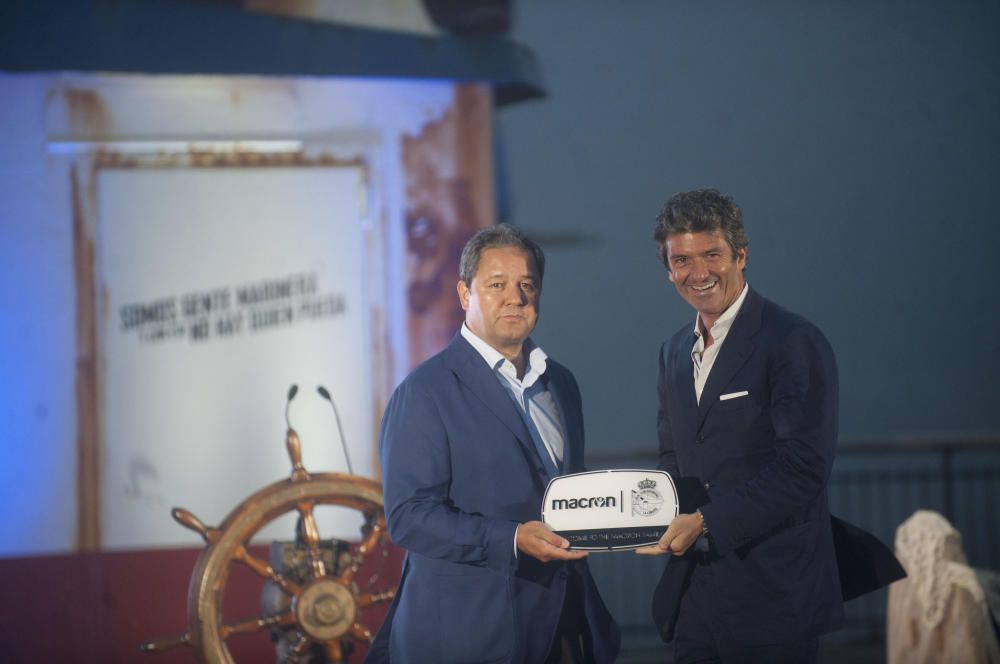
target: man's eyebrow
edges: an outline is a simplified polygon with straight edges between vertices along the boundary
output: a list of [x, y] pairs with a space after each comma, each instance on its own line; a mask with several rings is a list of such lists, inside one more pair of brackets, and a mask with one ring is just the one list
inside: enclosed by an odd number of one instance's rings
[[[485, 280], [491, 279], [502, 278], [504, 279], [511, 278], [506, 272], [498, 271], [496, 272], [487, 274], [484, 278]], [[527, 273], [515, 279], [520, 280], [518, 281], [528, 279], [534, 281], [538, 281], [537, 275]]]

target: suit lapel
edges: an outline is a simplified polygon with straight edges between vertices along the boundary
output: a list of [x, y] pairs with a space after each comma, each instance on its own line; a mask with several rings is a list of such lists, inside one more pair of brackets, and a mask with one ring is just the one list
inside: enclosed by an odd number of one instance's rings
[[698, 428], [700, 429], [708, 413], [718, 400], [723, 390], [751, 356], [754, 350], [753, 336], [759, 328], [763, 301], [751, 288], [741, 309], [727, 334], [704, 387], [698, 408]]
[[565, 381], [562, 373], [550, 367], [546, 372], [548, 387], [556, 403], [561, 419], [562, 427], [564, 434], [562, 467], [559, 469], [561, 473], [570, 472], [574, 469], [583, 467], [583, 459], [577, 459], [578, 450], [582, 450], [583, 433], [579, 419], [570, 415], [579, 408], [579, 404], [572, 404], [570, 397], [571, 391], [570, 387]]
[[691, 353], [694, 342], [693, 325], [687, 334], [669, 348], [670, 356], [667, 360], [668, 371], [667, 398], [672, 404], [676, 403], [678, 407], [670, 409], [670, 418], [679, 441], [694, 439], [698, 422], [698, 408], [695, 391]]
[[695, 391], [693, 361], [691, 357], [691, 352], [694, 345], [694, 335], [693, 330], [684, 338], [681, 346], [675, 349], [676, 354], [673, 366], [674, 375], [672, 381], [677, 390], [681, 400], [682, 412], [694, 412], [697, 408], [697, 399]]
[[501, 385], [480, 354], [459, 333], [453, 340], [447, 349], [450, 368], [458, 378], [497, 418], [514, 436], [537, 472], [544, 477], [549, 476], [538, 456], [533, 440], [516, 405]]

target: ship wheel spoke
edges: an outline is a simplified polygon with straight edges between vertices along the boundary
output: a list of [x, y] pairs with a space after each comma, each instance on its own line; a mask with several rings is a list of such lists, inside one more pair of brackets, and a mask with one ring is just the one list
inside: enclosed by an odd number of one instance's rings
[[391, 540], [389, 536], [387, 528], [382, 531], [378, 541], [379, 549], [382, 554], [375, 569], [371, 573], [366, 585], [369, 586], [375, 585], [379, 580], [381, 575], [385, 568], [386, 561], [388, 557], [391, 544]]
[[274, 570], [271, 565], [249, 553], [244, 546], [240, 545], [234, 550], [233, 558], [245, 565], [256, 574], [263, 578], [269, 579], [275, 583], [287, 594], [291, 596], [296, 596], [301, 593], [301, 587], [278, 572]]
[[299, 634], [299, 637], [295, 643], [291, 646], [290, 651], [291, 655], [297, 660], [307, 652], [312, 642], [310, 638], [303, 634]]
[[314, 513], [314, 503], [299, 503], [296, 508], [301, 516], [302, 530], [302, 537], [309, 555], [313, 578], [322, 578], [327, 574], [319, 546], [320, 536]]
[[221, 626], [220, 630], [220, 634], [224, 640], [235, 634], [243, 634], [261, 630], [261, 629], [273, 627], [284, 627], [296, 624], [296, 618], [293, 612], [286, 612], [272, 616], [248, 618], [235, 623]]
[[327, 660], [332, 664], [338, 664], [343, 661], [344, 657], [343, 653], [343, 649], [339, 640], [337, 639], [331, 639], [333, 640], [324, 641], [323, 644], [326, 652]]
[[220, 537], [220, 532], [218, 528], [207, 526], [191, 512], [183, 508], [176, 507], [171, 510], [172, 516], [177, 523], [199, 534], [207, 544], [212, 544]]
[[167, 637], [151, 640], [143, 643], [139, 648], [145, 652], [162, 652], [180, 646], [190, 646], [190, 634], [185, 633], [183, 636], [175, 637]]
[[363, 625], [356, 622], [349, 628], [348, 633], [357, 640], [362, 641], [366, 643], [371, 644], [374, 639], [372, 632]]
[[351, 564], [343, 571], [337, 580], [342, 584], [347, 585], [354, 581], [354, 577], [368, 555], [374, 550], [381, 540], [386, 530], [385, 517], [379, 516], [373, 523], [370, 531], [364, 538], [358, 548], [357, 554], [352, 557]]
[[359, 594], [356, 599], [357, 606], [360, 608], [366, 608], [381, 603], [392, 601], [395, 596], [395, 590], [389, 590], [379, 593], [367, 593]]

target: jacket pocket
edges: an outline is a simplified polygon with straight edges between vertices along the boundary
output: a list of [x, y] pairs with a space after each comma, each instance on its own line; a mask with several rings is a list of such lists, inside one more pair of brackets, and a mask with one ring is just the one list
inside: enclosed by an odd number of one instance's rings
[[764, 414], [763, 410], [751, 394], [746, 396], [718, 402], [712, 405], [706, 419], [705, 426], [709, 431], [742, 432], [760, 425]]

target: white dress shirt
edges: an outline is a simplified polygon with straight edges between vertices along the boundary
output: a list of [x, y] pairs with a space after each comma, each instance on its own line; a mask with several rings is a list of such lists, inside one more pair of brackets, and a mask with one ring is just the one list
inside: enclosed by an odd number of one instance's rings
[[460, 334], [479, 352], [522, 413], [530, 417], [554, 465], [559, 469], [563, 457], [565, 436], [559, 410], [551, 392], [543, 384], [538, 382], [546, 370], [547, 355], [529, 339], [524, 342], [524, 351], [526, 355], [526, 370], [523, 378], [518, 379], [516, 367], [499, 352], [475, 334], [463, 323]]
[[691, 352], [693, 363], [694, 381], [697, 400], [699, 404], [704, 387], [725, 339], [748, 293], [749, 285], [745, 283], [744, 287], [739, 296], [719, 317], [711, 327], [710, 334], [713, 340], [713, 344], [706, 349], [700, 326], [700, 314], [697, 314], [694, 326], [695, 342]]
[[[561, 467], [565, 437], [561, 419], [554, 399], [548, 389], [537, 383], [546, 370], [547, 355], [528, 338], [522, 351], [526, 353], [526, 370], [523, 378], [518, 380], [516, 367], [499, 352], [475, 334], [463, 323], [460, 333], [481, 355], [520, 410], [531, 418], [544, 445], [556, 467]], [[517, 543], [518, 523], [514, 533], [514, 557], [518, 557]], [[539, 389], [531, 389], [538, 384]]]

